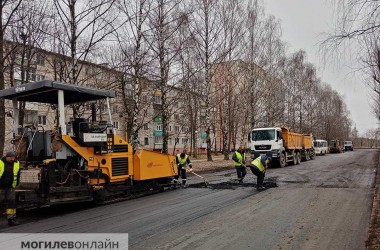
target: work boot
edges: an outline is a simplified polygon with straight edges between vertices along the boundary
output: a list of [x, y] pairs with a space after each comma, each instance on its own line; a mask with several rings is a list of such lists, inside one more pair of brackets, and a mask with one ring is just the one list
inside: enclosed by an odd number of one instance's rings
[[262, 186], [258, 186], [260, 187], [257, 187], [257, 191], [262, 191], [266, 189], [266, 188]]
[[181, 187], [183, 188], [187, 188], [188, 186], [187, 184], [186, 186], [186, 181], [182, 181], [182, 183]]
[[179, 184], [179, 183], [178, 179], [174, 179], [173, 182], [172, 186], [171, 184], [171, 189], [176, 189], [178, 184]]
[[11, 226], [16, 226], [21, 224], [14, 218], [10, 218], [12, 219], [8, 219], [8, 225]]

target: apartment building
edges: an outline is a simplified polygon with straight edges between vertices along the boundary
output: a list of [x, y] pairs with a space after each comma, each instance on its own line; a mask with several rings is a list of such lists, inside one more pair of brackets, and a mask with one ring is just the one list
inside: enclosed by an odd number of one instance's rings
[[[51, 80], [66, 82], [66, 77], [70, 72], [70, 58], [63, 55], [31, 47], [27, 52], [23, 46], [9, 41], [5, 49], [12, 53], [7, 62], [6, 80], [5, 84], [6, 88], [23, 84], [34, 81]], [[78, 67], [79, 74], [77, 84], [83, 86], [93, 87], [103, 89], [111, 89], [116, 91], [116, 98], [109, 100], [114, 128], [119, 135], [125, 135], [128, 114], [126, 105], [130, 105], [134, 98], [133, 87], [130, 76], [109, 67], [79, 60]], [[140, 127], [139, 138], [140, 147], [153, 150], [162, 150], [162, 117], [159, 113], [162, 109], [161, 97], [162, 93], [154, 82], [146, 80], [143, 85], [142, 92], [141, 108], [138, 118]], [[183, 95], [183, 89], [168, 86], [167, 93], [171, 102], [170, 106], [171, 110], [168, 129], [169, 137], [168, 143], [169, 153], [174, 153], [191, 148], [192, 140], [190, 126], [185, 108], [187, 103], [177, 98]], [[31, 103], [25, 104], [19, 103], [24, 111], [22, 124], [46, 130], [55, 130], [57, 122], [57, 114], [54, 105], [37, 104]], [[11, 149], [12, 145], [8, 142], [13, 140], [13, 124], [11, 103], [6, 101], [6, 137], [5, 150]], [[91, 103], [84, 103], [75, 107], [80, 116], [91, 120]], [[102, 101], [97, 101], [97, 120], [107, 119], [108, 113], [106, 103]], [[73, 107], [66, 107], [68, 112], [66, 118], [67, 122], [73, 116]]]

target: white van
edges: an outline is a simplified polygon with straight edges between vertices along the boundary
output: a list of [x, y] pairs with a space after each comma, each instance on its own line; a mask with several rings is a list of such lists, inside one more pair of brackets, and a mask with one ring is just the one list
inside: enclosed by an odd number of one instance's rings
[[324, 154], [328, 153], [328, 144], [326, 140], [315, 140], [313, 143], [314, 148], [316, 156], [317, 155], [326, 155]]
[[344, 145], [345, 151], [351, 150], [352, 152], [353, 150], [353, 145], [352, 141], [344, 141]]

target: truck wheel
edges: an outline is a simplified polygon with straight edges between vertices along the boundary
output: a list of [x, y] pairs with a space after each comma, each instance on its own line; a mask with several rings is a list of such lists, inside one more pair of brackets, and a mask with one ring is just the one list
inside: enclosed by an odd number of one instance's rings
[[297, 152], [296, 155], [296, 160], [295, 164], [298, 164], [296, 165], [300, 164], [301, 160], [301, 156], [299, 152]]
[[284, 153], [280, 153], [279, 164], [280, 167], [282, 168], [286, 166], [286, 161], [285, 154]]
[[314, 160], [316, 155], [315, 156], [315, 151], [309, 151], [309, 156], [311, 160]]
[[308, 151], [306, 151], [305, 156], [305, 161], [311, 160], [310, 159], [310, 152]]

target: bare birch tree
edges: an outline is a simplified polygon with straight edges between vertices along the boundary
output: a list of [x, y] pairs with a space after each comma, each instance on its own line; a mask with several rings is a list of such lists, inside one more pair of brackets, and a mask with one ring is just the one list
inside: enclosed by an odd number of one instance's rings
[[[125, 75], [124, 79], [121, 82], [121, 89], [123, 98], [124, 108], [127, 114], [126, 121], [126, 129], [131, 140], [134, 150], [136, 150], [138, 146], [138, 137], [139, 131], [147, 121], [145, 120], [146, 116], [142, 115], [148, 110], [148, 102], [142, 102], [142, 95], [145, 80], [145, 86], [149, 84], [146, 79], [146, 70], [147, 58], [146, 60], [147, 51], [144, 45], [144, 34], [146, 33], [147, 25], [146, 23], [150, 9], [150, 1], [144, 0], [137, 0], [133, 1], [119, 0], [117, 6], [121, 14], [119, 21], [122, 25], [117, 32], [118, 48], [121, 53], [120, 64], [118, 67]], [[128, 91], [132, 91], [131, 95], [129, 95]], [[133, 86], [128, 87], [129, 83]]]
[[[38, 61], [37, 57], [41, 56], [38, 52], [47, 36], [46, 31], [49, 25], [49, 21], [45, 21], [47, 14], [47, 6], [46, 1], [42, 1], [34, 2], [24, 1], [16, 12], [15, 15], [16, 19], [14, 24], [14, 28], [9, 32], [11, 42], [8, 43], [9, 49], [13, 51], [7, 59], [7, 63], [10, 85], [14, 86], [17, 84], [24, 84], [31, 81], [42, 80], [37, 78], [36, 70]], [[24, 121], [25, 102], [19, 102], [19, 125], [23, 127]], [[14, 80], [16, 74], [18, 77], [17, 82]]]
[[221, 62], [226, 57], [226, 51], [223, 51], [223, 39], [222, 26], [218, 24], [221, 22], [220, 2], [215, 0], [194, 0], [194, 4], [199, 8], [193, 12], [191, 26], [192, 34], [196, 42], [195, 45], [196, 54], [201, 63], [201, 69], [203, 74], [202, 87], [202, 91], [204, 99], [203, 101], [205, 110], [205, 121], [202, 123], [206, 133], [207, 153], [207, 160], [212, 162], [211, 150], [212, 152], [212, 140], [211, 135], [213, 124], [215, 120], [215, 113], [211, 102], [213, 93], [212, 84], [212, 65]]
[[[11, 50], [5, 51], [5, 41], [7, 37], [7, 34], [11, 28], [12, 29], [15, 19], [14, 20], [15, 15], [21, 4], [22, 0], [3, 0], [0, 4], [0, 16], [1, 27], [0, 34], [0, 90], [4, 89], [5, 85], [5, 69], [6, 61], [8, 57], [12, 51]], [[1, 140], [0, 147], [0, 152], [4, 152], [5, 130], [5, 104], [4, 99], [0, 99], [0, 142]]]
[[[72, 0], [54, 0], [55, 11], [57, 18], [56, 22], [58, 26], [62, 27], [63, 32], [54, 34], [60, 45], [62, 53], [67, 53], [71, 61], [64, 64], [66, 68], [65, 72], [67, 73], [65, 81], [71, 84], [81, 85], [80, 79], [79, 75], [83, 69], [83, 64], [79, 64], [78, 60], [86, 61], [90, 59], [92, 54], [107, 37], [113, 32], [115, 28], [113, 24], [117, 16], [116, 12], [111, 15], [111, 11], [114, 11], [114, 4], [116, 0], [92, 0], [88, 1]], [[78, 117], [81, 104], [73, 106], [74, 117]]]
[[179, 0], [158, 0], [153, 2], [149, 16], [148, 16], [150, 31], [147, 35], [147, 41], [152, 59], [150, 75], [155, 82], [155, 86], [160, 98], [160, 103], [158, 103], [159, 116], [161, 116], [162, 128], [162, 153], [168, 153], [168, 143], [169, 135], [168, 131], [170, 118], [173, 112], [173, 104], [182, 97], [173, 95], [173, 89], [178, 83], [180, 74], [176, 71], [176, 67], [180, 67], [178, 61], [183, 41], [180, 39], [179, 32], [182, 23], [186, 21], [186, 11], [182, 7]]
[[369, 80], [365, 82], [369, 85], [373, 92], [373, 112], [380, 122], [378, 114], [379, 107], [377, 102], [380, 98], [380, 91], [379, 73], [380, 63], [378, 60], [378, 54], [380, 49], [378, 34], [380, 30], [380, 5], [379, 1], [373, 0], [364, 1], [356, 0], [334, 0], [337, 19], [336, 25], [333, 31], [328, 36], [326, 40], [322, 44], [322, 48], [326, 50], [338, 51], [351, 46], [358, 49], [358, 55], [351, 55], [357, 58], [360, 63], [361, 61], [362, 70], [367, 75]]

